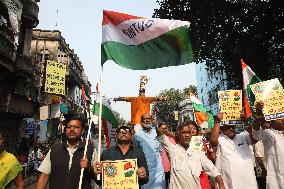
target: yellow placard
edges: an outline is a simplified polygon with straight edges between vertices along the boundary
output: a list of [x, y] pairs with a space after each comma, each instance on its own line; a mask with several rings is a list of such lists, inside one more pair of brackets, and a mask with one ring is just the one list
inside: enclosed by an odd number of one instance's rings
[[271, 93], [274, 91], [278, 90], [283, 91], [283, 87], [282, 86], [277, 78], [276, 78], [274, 79], [273, 79], [261, 82], [251, 85], [250, 86], [251, 91], [252, 91], [255, 96], [256, 101], [263, 100], [265, 100], [269, 95]]
[[284, 118], [284, 91], [282, 86], [277, 78], [275, 79], [269, 80], [252, 85], [250, 87], [252, 91], [255, 96], [256, 101], [262, 100], [264, 103], [263, 112], [266, 121], [280, 119]]
[[228, 90], [224, 91], [218, 91], [218, 94], [220, 111], [223, 112], [223, 117], [222, 124], [231, 125], [243, 124], [242, 123], [241, 119], [242, 103], [242, 91], [240, 90]]
[[127, 160], [106, 161], [103, 162], [103, 189], [126, 189], [124, 188], [131, 189], [139, 189], [138, 177], [136, 171], [137, 173], [137, 159], [125, 159]]
[[65, 81], [66, 69], [66, 65], [63, 63], [58, 62], [54, 61], [47, 60], [46, 69], [45, 91], [47, 93], [49, 93], [61, 95], [65, 95]]

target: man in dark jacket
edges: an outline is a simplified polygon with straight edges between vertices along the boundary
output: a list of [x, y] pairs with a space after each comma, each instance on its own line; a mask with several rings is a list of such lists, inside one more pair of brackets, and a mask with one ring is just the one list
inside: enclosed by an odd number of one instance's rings
[[[116, 131], [116, 135], [117, 145], [113, 146], [108, 149], [104, 150], [101, 155], [101, 161], [110, 160], [118, 160], [133, 159], [137, 159], [137, 160], [138, 170], [137, 168], [138, 181], [140, 186], [147, 183], [149, 179], [149, 173], [145, 156], [143, 151], [141, 148], [135, 147], [132, 144], [132, 135], [131, 128], [127, 126], [120, 126]], [[97, 176], [97, 174], [101, 174], [102, 170], [102, 164], [98, 162], [97, 162], [95, 167], [94, 165], [94, 172]], [[102, 183], [96, 182], [100, 185]]]
[[56, 189], [78, 189], [79, 183], [81, 168], [85, 168], [84, 172], [82, 185], [82, 189], [86, 189], [91, 188], [91, 179], [93, 176], [93, 170], [90, 162], [93, 156], [94, 148], [92, 145], [88, 145], [87, 152], [87, 157], [83, 159], [84, 148], [85, 144], [81, 140], [84, 122], [81, 118], [77, 117], [72, 117], [65, 121], [67, 142], [55, 144], [48, 153], [47, 155], [38, 169], [41, 173], [38, 180], [37, 184], [36, 189], [44, 189], [49, 181], [49, 188]]

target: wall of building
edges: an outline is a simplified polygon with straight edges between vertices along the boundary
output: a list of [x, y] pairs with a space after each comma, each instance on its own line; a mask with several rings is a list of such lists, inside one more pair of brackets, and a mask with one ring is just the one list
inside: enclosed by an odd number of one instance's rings
[[4, 133], [6, 144], [6, 149], [16, 155], [20, 154], [21, 142], [25, 132], [21, 126], [24, 125], [23, 118], [27, 117], [35, 117], [37, 113], [37, 107], [38, 103], [37, 96], [36, 87], [34, 83], [34, 75], [36, 72], [36, 67], [32, 64], [31, 57], [31, 51], [32, 28], [36, 27], [38, 23], [38, 14], [39, 8], [36, 0], [1, 0], [0, 5], [0, 12], [1, 16], [0, 27], [1, 31], [0, 40], [0, 130]]
[[[218, 98], [217, 94], [219, 90], [226, 90], [227, 88], [226, 74], [224, 70], [220, 69], [222, 68], [217, 66], [215, 70], [210, 69], [206, 66], [204, 61], [204, 63], [196, 64], [196, 70], [197, 88], [198, 98], [206, 108], [212, 110], [213, 114], [217, 114], [218, 110], [219, 110], [218, 103]], [[221, 64], [220, 62], [216, 62], [216, 64]]]
[[[60, 134], [59, 128], [61, 123], [58, 121], [54, 121], [63, 116], [61, 112], [60, 106], [63, 105], [68, 107], [68, 114], [76, 114], [84, 117], [84, 107], [82, 103], [82, 83], [86, 91], [86, 95], [90, 94], [91, 90], [90, 91], [91, 85], [89, 85], [88, 77], [85, 75], [83, 67], [81, 62], [79, 58], [75, 53], [73, 49], [71, 49], [62, 36], [60, 31], [34, 29], [33, 32], [32, 49], [33, 59], [34, 63], [38, 65], [41, 69], [41, 76], [40, 80], [42, 88], [41, 102], [40, 103], [41, 108], [45, 107], [50, 111], [41, 111], [41, 113], [45, 113], [45, 120], [47, 120], [47, 131], [40, 132], [41, 134], [41, 138], [45, 138], [43, 132], [45, 132], [49, 135], [46, 137], [52, 140], [57, 138]], [[43, 88], [44, 84], [46, 60], [50, 60], [60, 62], [66, 64], [66, 78], [65, 87], [66, 91], [65, 95], [61, 95], [51, 94], [45, 93]], [[54, 99], [54, 97], [59, 97], [58, 101], [51, 100], [51, 98]], [[53, 108], [57, 106], [57, 109]]]

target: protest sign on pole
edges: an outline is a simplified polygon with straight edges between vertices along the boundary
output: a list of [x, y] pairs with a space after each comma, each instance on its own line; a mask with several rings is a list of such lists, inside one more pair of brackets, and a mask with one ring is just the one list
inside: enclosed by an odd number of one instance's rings
[[241, 116], [242, 106], [242, 91], [240, 90], [228, 90], [224, 91], [218, 91], [218, 95], [219, 101], [220, 111], [223, 112], [224, 118], [223, 116], [222, 124], [231, 125], [235, 125], [242, 124]]
[[45, 92], [48, 93], [56, 94], [61, 95], [65, 95], [65, 81], [66, 69], [66, 65], [63, 63], [58, 62], [54, 61], [47, 60], [46, 69], [45, 89]]
[[261, 82], [260, 82], [250, 86], [251, 89], [256, 98], [256, 101], [262, 100], [264, 102], [263, 113], [266, 121], [280, 119], [284, 118], [284, 100], [283, 102], [284, 96], [284, 91], [282, 86], [277, 78], [274, 79]]
[[106, 161], [102, 162], [103, 166], [103, 189], [114, 189], [112, 188], [119, 189], [126, 189], [124, 188], [131, 189], [139, 189], [138, 178], [136, 171], [137, 173], [137, 159], [125, 159], [127, 160]]

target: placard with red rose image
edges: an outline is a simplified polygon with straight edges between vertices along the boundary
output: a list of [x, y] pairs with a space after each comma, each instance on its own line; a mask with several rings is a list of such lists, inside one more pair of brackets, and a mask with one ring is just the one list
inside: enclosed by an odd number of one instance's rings
[[219, 101], [220, 112], [223, 112], [223, 117], [222, 124], [229, 125], [237, 125], [242, 124], [241, 116], [242, 106], [242, 91], [240, 90], [227, 90], [225, 91], [218, 91], [218, 95]]
[[125, 159], [127, 160], [106, 161], [102, 161], [103, 167], [103, 189], [126, 189], [124, 188], [131, 189], [139, 189], [138, 178], [136, 173], [137, 169], [137, 159]]

